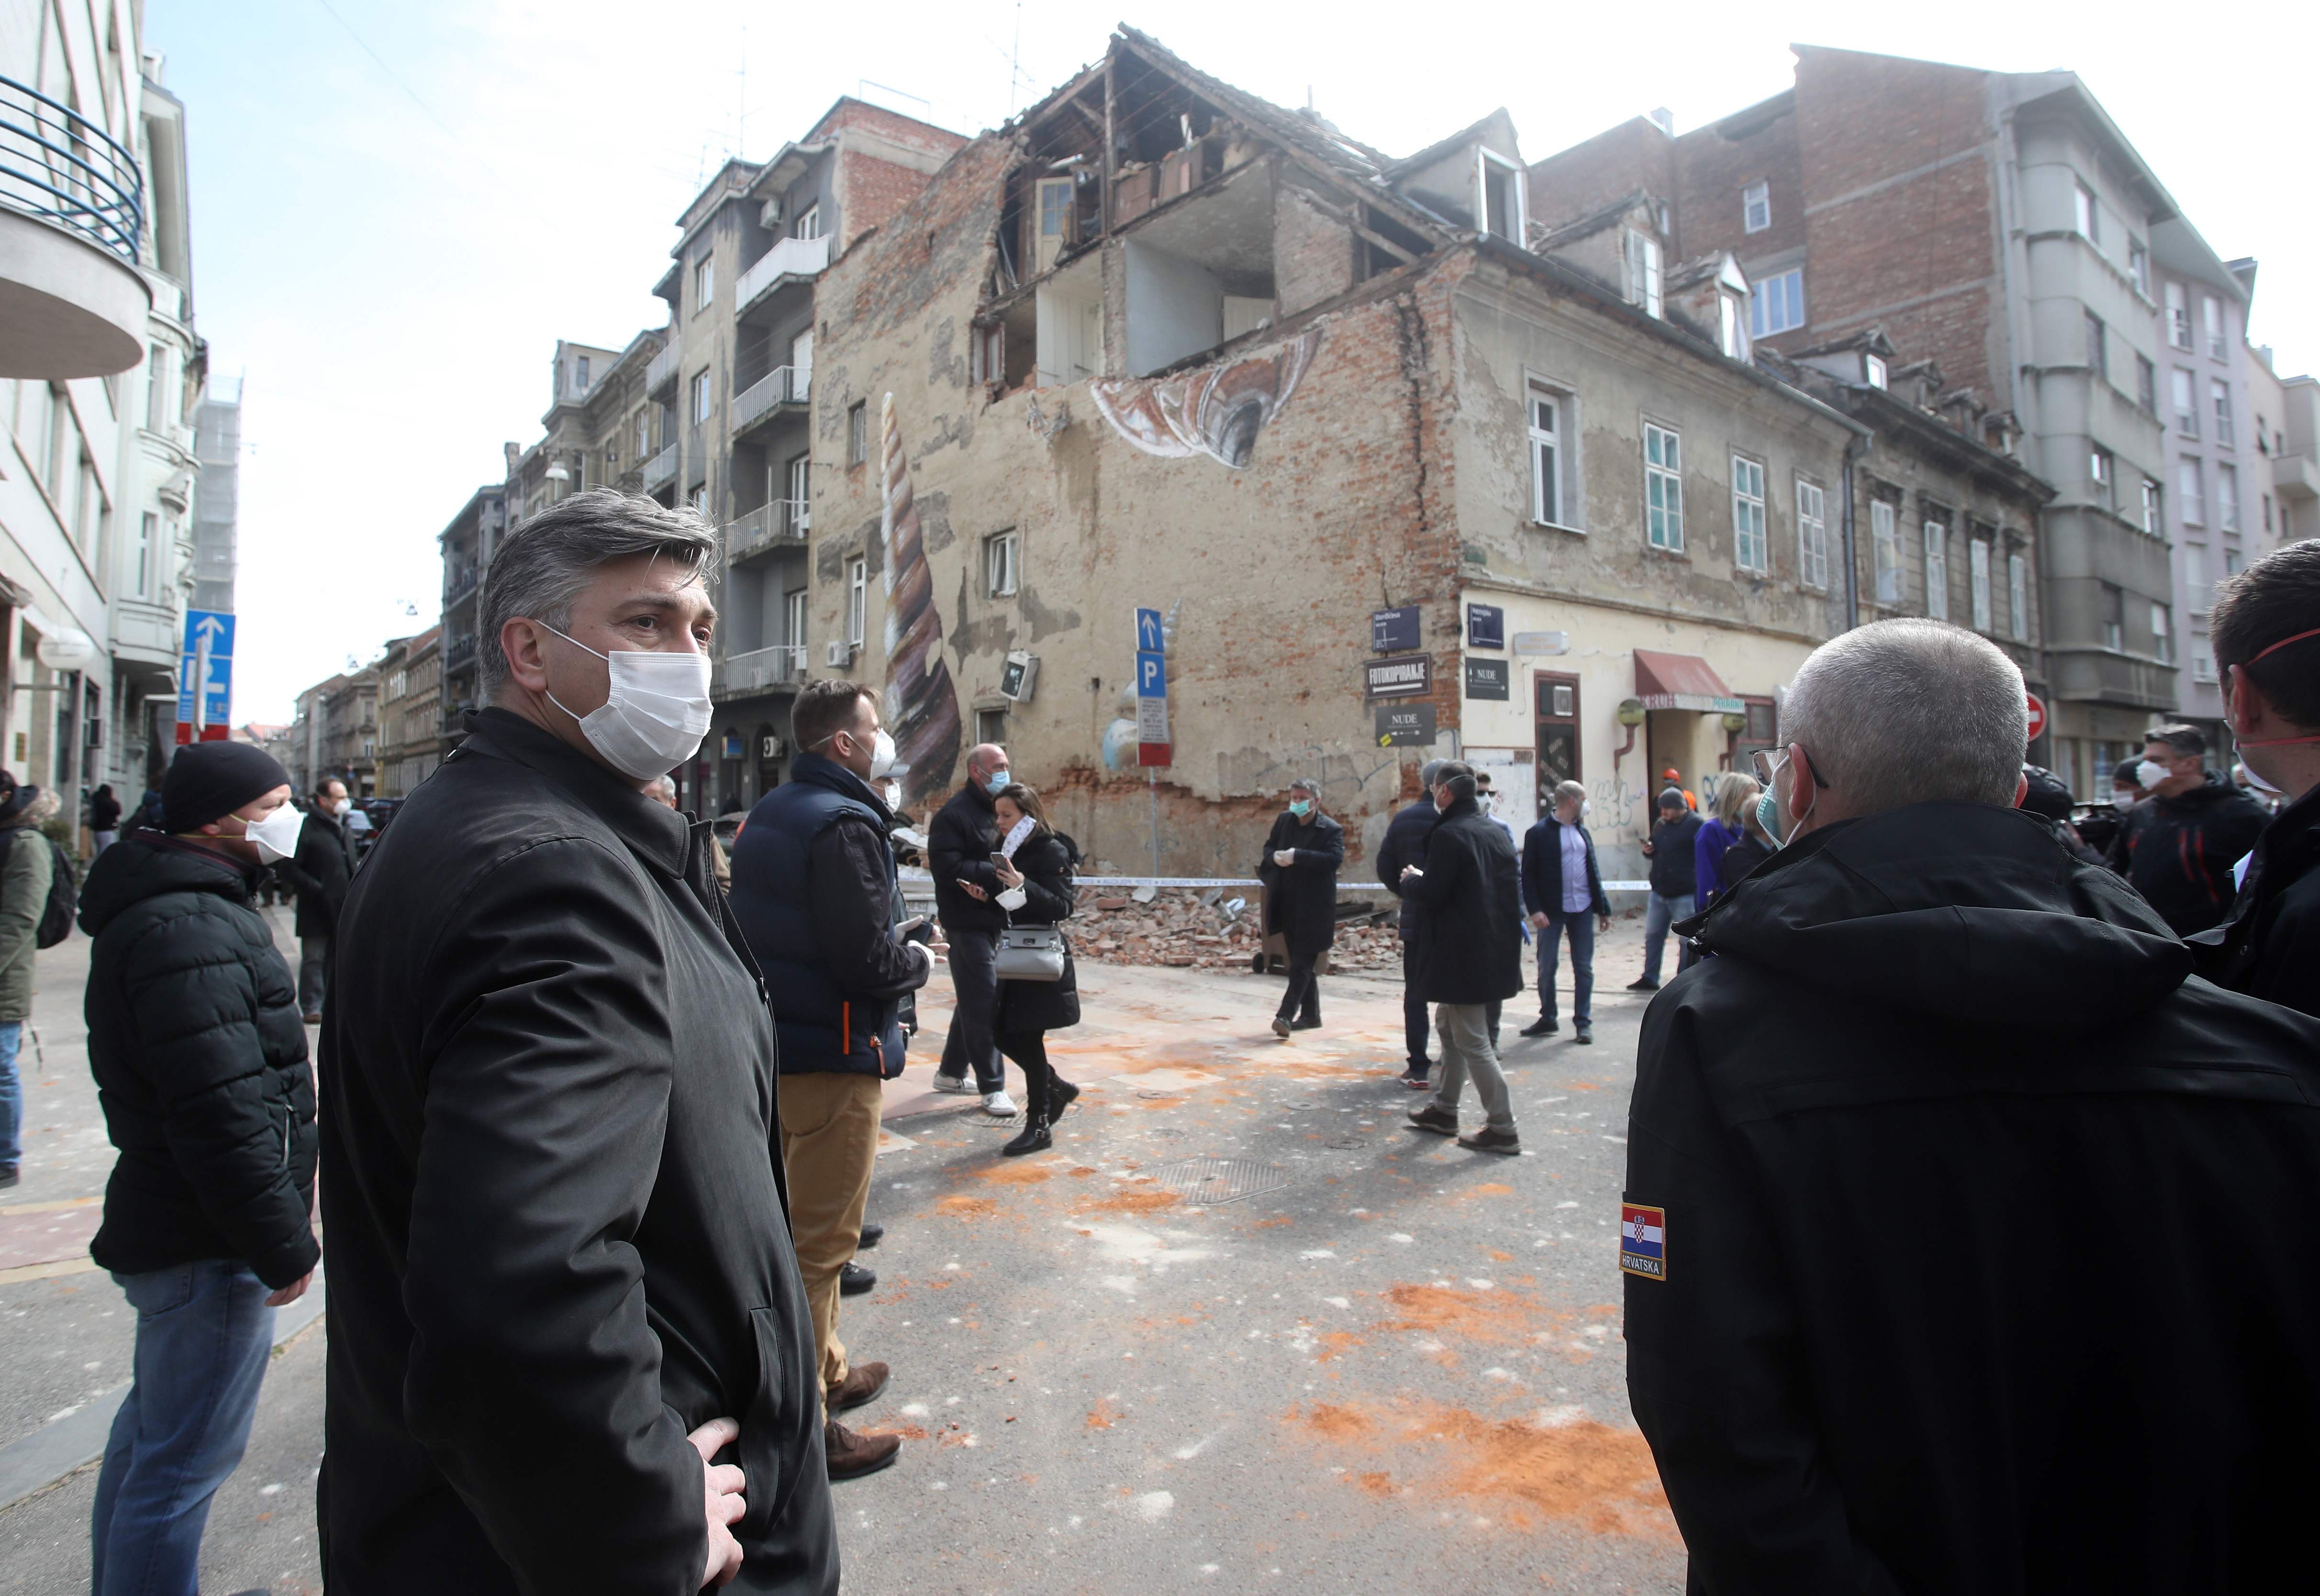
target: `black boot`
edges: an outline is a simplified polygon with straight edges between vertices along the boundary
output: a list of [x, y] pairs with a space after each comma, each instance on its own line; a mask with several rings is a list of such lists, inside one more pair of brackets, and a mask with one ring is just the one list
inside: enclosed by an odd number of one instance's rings
[[1291, 1023], [1291, 1029], [1300, 1031], [1319, 1028], [1322, 1023], [1317, 997], [1309, 997], [1297, 1016]]
[[1047, 1098], [1047, 1118], [1051, 1123], [1060, 1118], [1064, 1113], [1080, 1095], [1081, 1089], [1077, 1085], [1063, 1080], [1059, 1077], [1053, 1078]]
[[1001, 1150], [1003, 1156], [1014, 1157], [1051, 1149], [1053, 1144], [1048, 1118], [1045, 1113], [1027, 1114], [1024, 1129]]

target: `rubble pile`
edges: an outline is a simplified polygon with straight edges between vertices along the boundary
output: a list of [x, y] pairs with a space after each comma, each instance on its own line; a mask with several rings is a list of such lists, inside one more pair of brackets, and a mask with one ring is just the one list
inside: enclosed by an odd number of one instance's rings
[[[1245, 893], [1237, 888], [1221, 895], [1220, 905], [1203, 902], [1218, 893], [1187, 888], [1148, 888], [1146, 902], [1118, 889], [1083, 887], [1076, 892], [1077, 910], [1066, 927], [1075, 958], [1108, 963], [1249, 970], [1263, 940], [1259, 901], [1251, 890], [1239, 911], [1228, 916], [1222, 907]], [[1400, 966], [1400, 942], [1391, 919], [1373, 927], [1364, 919], [1340, 921], [1332, 951], [1333, 969], [1399, 973]], [[1343, 913], [1355, 906], [1350, 898], [1340, 906]]]

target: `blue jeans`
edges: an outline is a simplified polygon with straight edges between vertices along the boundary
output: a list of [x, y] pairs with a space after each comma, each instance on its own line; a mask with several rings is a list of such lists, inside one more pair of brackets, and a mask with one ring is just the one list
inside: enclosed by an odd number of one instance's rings
[[269, 1290], [247, 1267], [235, 1260], [203, 1260], [160, 1270], [113, 1276], [138, 1313], [131, 1384], [113, 1422], [102, 1464], [92, 1520], [92, 1589], [95, 1596], [197, 1596], [196, 1566], [210, 1503], [242, 1457], [271, 1348], [276, 1311], [263, 1303]]
[[21, 1160], [22, 1089], [17, 1062], [23, 1028], [23, 1022], [0, 1023], [0, 1174], [15, 1172]]
[[1678, 920], [1689, 918], [1694, 912], [1695, 894], [1663, 896], [1655, 892], [1648, 895], [1645, 930], [1645, 961], [1643, 978], [1656, 983], [1661, 978], [1663, 946], [1672, 924]]
[[1574, 981], [1572, 1016], [1575, 1028], [1591, 1029], [1592, 958], [1597, 926], [1591, 909], [1579, 912], [1550, 911], [1548, 925], [1537, 939], [1539, 988], [1543, 1018], [1557, 1018], [1556, 984], [1561, 941], [1566, 930], [1570, 939]]

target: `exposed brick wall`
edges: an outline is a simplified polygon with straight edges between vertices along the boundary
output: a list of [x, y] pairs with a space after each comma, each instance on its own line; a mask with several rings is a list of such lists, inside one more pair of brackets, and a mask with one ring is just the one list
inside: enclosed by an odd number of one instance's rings
[[802, 142], [817, 142], [842, 130], [858, 130], [873, 132], [909, 148], [946, 157], [969, 141], [965, 136], [848, 96], [840, 98], [806, 136]]
[[1672, 141], [1646, 118], [1637, 117], [1530, 166], [1527, 203], [1532, 221], [1554, 228], [1599, 210], [1638, 189], [1647, 190], [1663, 198], [1672, 198], [1676, 185]]
[[1347, 229], [1318, 210], [1292, 168], [1276, 167], [1273, 268], [1279, 315], [1292, 316], [1349, 289], [1355, 276], [1355, 246]]
[[869, 230], [884, 226], [928, 184], [928, 174], [850, 149], [840, 149], [836, 182], [845, 233], [840, 247], [847, 247]]
[[[1753, 113], [1745, 112], [1683, 135], [1675, 144], [1678, 181], [1673, 216], [1678, 257], [1690, 259], [1720, 248], [1746, 261], [1801, 248], [1807, 245], [1806, 199], [1792, 98], [1783, 95]], [[1760, 180], [1767, 183], [1772, 225], [1754, 234], [1745, 231], [1742, 195], [1746, 186]]]

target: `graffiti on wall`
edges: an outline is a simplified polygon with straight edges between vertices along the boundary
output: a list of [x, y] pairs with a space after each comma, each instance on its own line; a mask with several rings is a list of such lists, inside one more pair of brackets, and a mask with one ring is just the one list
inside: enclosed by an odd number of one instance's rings
[[883, 398], [880, 420], [883, 481], [882, 536], [885, 594], [886, 718], [896, 744], [898, 762], [909, 767], [903, 783], [902, 803], [915, 806], [947, 787], [962, 741], [962, 724], [956, 689], [942, 654], [942, 627], [892, 392]]
[[1321, 336], [1317, 327], [1291, 340], [1252, 351], [1229, 361], [1158, 379], [1095, 378], [1089, 386], [1098, 410], [1124, 440], [1143, 452], [1168, 459], [1204, 455], [1237, 470], [1247, 464], [1261, 431], [1287, 404], [1317, 351]]

